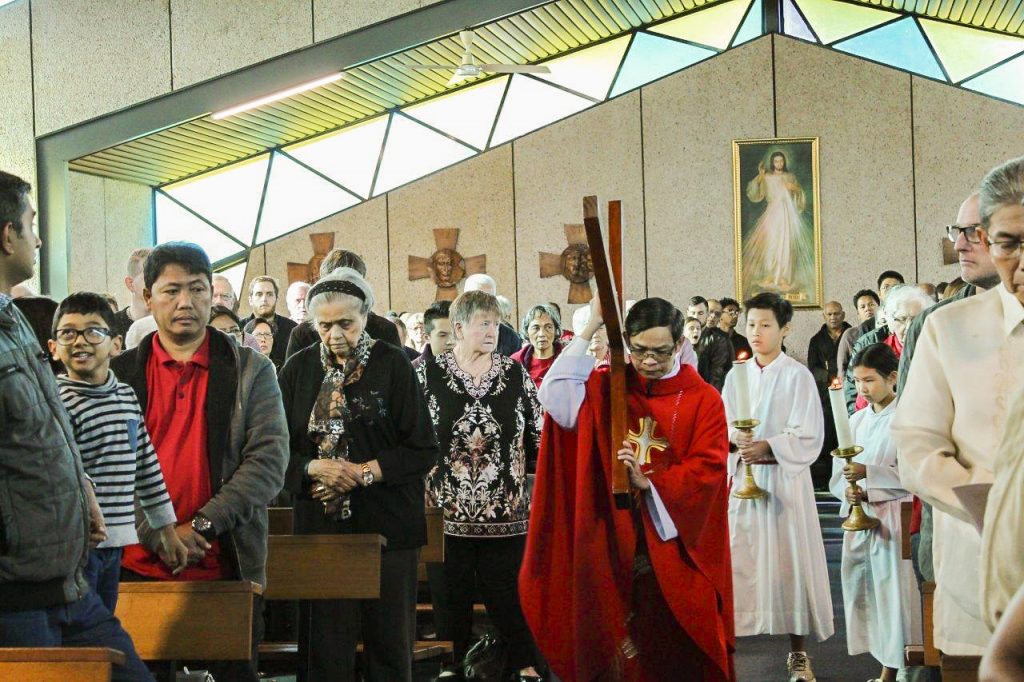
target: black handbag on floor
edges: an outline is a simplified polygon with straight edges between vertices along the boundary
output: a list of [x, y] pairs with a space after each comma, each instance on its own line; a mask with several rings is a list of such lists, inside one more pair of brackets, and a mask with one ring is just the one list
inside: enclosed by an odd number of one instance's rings
[[507, 649], [504, 643], [497, 635], [490, 633], [485, 633], [468, 651], [462, 663], [463, 675], [466, 680], [502, 680], [507, 658]]

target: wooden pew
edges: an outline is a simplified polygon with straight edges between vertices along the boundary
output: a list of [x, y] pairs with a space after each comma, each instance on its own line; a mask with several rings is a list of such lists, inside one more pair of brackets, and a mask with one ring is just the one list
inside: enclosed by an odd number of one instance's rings
[[113, 665], [124, 665], [125, 657], [122, 652], [107, 648], [0, 648], [0, 680], [23, 680], [35, 682], [110, 682]]
[[152, 582], [124, 582], [120, 584], [118, 602], [115, 614], [132, 638], [139, 656], [148, 661], [211, 660], [249, 660], [252, 649], [253, 596], [262, 592], [261, 586], [247, 581], [206, 581], [184, 582], [156, 581]]
[[270, 535], [268, 541], [267, 578], [268, 586], [264, 596], [269, 600], [371, 599], [379, 597], [381, 561], [381, 552], [386, 543], [383, 537], [375, 535]]
[[279, 535], [292, 535], [294, 531], [293, 507], [268, 507], [268, 532], [270, 536]]

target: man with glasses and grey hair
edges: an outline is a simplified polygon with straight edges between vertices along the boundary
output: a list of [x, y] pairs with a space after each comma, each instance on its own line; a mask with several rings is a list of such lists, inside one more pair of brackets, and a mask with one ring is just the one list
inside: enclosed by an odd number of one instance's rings
[[[905, 488], [933, 506], [933, 556], [936, 587], [934, 635], [935, 646], [947, 655], [980, 657], [991, 635], [982, 619], [979, 579], [981, 539], [972, 516], [957, 492], [965, 485], [991, 483], [998, 463], [994, 455], [1005, 424], [1009, 399], [1024, 383], [1024, 268], [1021, 264], [1021, 239], [1024, 235], [1024, 158], [1018, 158], [993, 169], [984, 179], [978, 194], [978, 226], [968, 212], [963, 211], [956, 232], [964, 266], [978, 265], [970, 254], [988, 252], [999, 278], [999, 284], [985, 292], [935, 309], [923, 325], [891, 430], [899, 448], [900, 477]], [[960, 245], [959, 241], [972, 239], [971, 231], [978, 246]], [[979, 269], [971, 267], [969, 276], [976, 279]]]

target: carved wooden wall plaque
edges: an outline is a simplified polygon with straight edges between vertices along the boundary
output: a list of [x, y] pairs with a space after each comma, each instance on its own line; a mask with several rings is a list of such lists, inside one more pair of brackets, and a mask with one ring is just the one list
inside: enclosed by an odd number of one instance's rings
[[457, 285], [468, 275], [486, 272], [486, 255], [480, 255], [464, 258], [456, 249], [460, 230], [456, 228], [439, 228], [433, 230], [436, 251], [428, 258], [410, 255], [408, 259], [409, 281], [430, 278], [436, 286], [435, 300], [454, 300], [458, 293]]
[[287, 262], [288, 285], [297, 281], [304, 281], [312, 285], [320, 278], [320, 266], [327, 254], [334, 248], [335, 238], [335, 233], [313, 233], [309, 235], [313, 251], [313, 255], [307, 263], [299, 263]]
[[539, 252], [540, 277], [547, 278], [562, 275], [570, 284], [566, 303], [573, 304], [589, 303], [593, 295], [590, 284], [593, 274], [593, 265], [584, 227], [578, 224], [565, 224], [564, 228], [567, 246], [560, 254]]

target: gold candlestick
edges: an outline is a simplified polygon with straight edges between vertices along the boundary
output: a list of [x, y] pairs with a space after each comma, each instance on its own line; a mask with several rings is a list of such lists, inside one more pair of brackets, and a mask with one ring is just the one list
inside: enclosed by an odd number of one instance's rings
[[[849, 515], [842, 525], [843, 530], [854, 532], [870, 530], [880, 526], [879, 519], [867, 516], [859, 503], [851, 504]], [[854, 457], [864, 451], [859, 445], [846, 448], [839, 448], [831, 452], [832, 456], [846, 460], [847, 466]], [[859, 486], [855, 483], [851, 483], [847, 490], [855, 489], [860, 490]]]
[[[745, 468], [745, 472], [742, 485], [733, 492], [733, 496], [739, 499], [749, 500], [752, 499], [759, 499], [767, 495], [767, 492], [758, 486], [755, 481], [752, 474], [752, 465], [744, 463]], [[761, 423], [756, 419], [743, 419], [732, 422], [732, 426], [738, 430], [749, 433]]]

